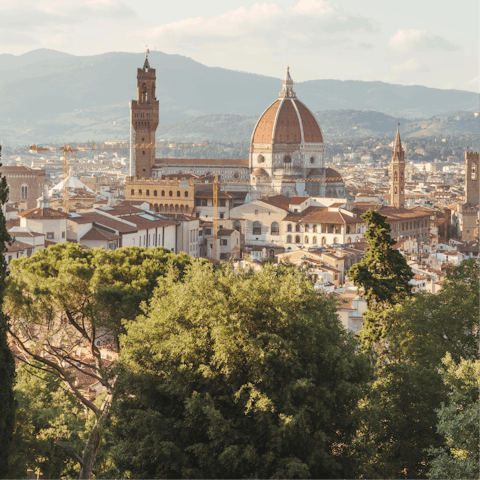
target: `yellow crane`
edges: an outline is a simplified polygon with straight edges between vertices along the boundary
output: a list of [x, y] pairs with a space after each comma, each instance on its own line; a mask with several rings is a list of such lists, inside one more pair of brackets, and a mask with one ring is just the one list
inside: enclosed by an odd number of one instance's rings
[[110, 141], [102, 143], [79, 143], [75, 144], [71, 143], [57, 146], [40, 146], [34, 145], [30, 146], [29, 150], [34, 152], [53, 151], [59, 151], [63, 152], [63, 212], [68, 213], [70, 208], [69, 189], [67, 184], [70, 173], [70, 153], [75, 153], [79, 151], [104, 150], [109, 150], [128, 149], [132, 148], [136, 149], [161, 148], [181, 148], [204, 147], [211, 146], [205, 143], [176, 143], [170, 142], [152, 143], [132, 144], [121, 141]]

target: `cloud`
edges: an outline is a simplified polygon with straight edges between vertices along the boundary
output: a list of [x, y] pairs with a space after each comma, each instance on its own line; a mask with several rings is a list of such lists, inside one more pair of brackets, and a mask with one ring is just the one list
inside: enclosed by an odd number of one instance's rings
[[292, 7], [283, 7], [275, 3], [257, 3], [248, 8], [242, 7], [226, 13], [206, 18], [205, 17], [187, 18], [183, 20], [146, 29], [134, 34], [146, 38], [153, 39], [157, 44], [166, 45], [176, 45], [180, 42], [190, 43], [192, 40], [201, 38], [202, 42], [218, 40], [226, 41], [230, 39], [242, 40], [246, 37], [253, 38], [265, 38], [269, 35], [271, 45], [287, 43], [289, 40], [296, 41], [309, 38], [311, 43], [320, 38], [328, 38], [341, 32], [362, 30], [368, 32], [373, 32], [378, 30], [377, 24], [372, 20], [348, 13], [331, 3], [324, 0], [300, 0]]
[[425, 72], [429, 71], [428, 67], [419, 63], [416, 59], [410, 59], [405, 62], [401, 64], [397, 65], [391, 67], [391, 71], [395, 73], [416, 72]]
[[457, 50], [459, 47], [455, 44], [444, 38], [430, 33], [424, 30], [419, 30], [411, 29], [405, 30], [399, 29], [390, 39], [388, 46], [391, 49], [395, 51], [409, 51], [413, 50], [420, 51], [436, 50], [449, 51]]
[[478, 75], [474, 77], [470, 80], [468, 81], [463, 85], [470, 87], [478, 87], [480, 82], [480, 76]]

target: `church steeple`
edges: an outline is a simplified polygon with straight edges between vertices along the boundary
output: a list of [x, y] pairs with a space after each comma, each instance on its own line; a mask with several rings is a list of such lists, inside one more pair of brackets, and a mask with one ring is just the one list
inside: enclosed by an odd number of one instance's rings
[[147, 48], [146, 52], [145, 59], [143, 67], [143, 70], [148, 70], [150, 67], [148, 60], [149, 48]]
[[398, 208], [404, 208], [405, 204], [405, 166], [404, 151], [402, 147], [399, 128], [400, 124], [398, 124], [396, 138], [394, 148], [392, 153], [391, 174], [392, 175], [391, 182], [391, 205], [392, 205]]
[[296, 94], [293, 90], [293, 81], [290, 75], [289, 71], [289, 67], [287, 67], [287, 70], [286, 75], [283, 81], [283, 86], [282, 90], [279, 95], [279, 98], [296, 98]]

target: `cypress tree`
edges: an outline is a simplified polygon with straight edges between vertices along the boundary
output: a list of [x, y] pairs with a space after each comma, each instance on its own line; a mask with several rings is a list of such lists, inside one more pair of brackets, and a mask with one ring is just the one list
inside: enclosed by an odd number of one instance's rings
[[[7, 230], [5, 216], [2, 208], [0, 208], [0, 478], [7, 477], [9, 449], [12, 439], [14, 425], [15, 403], [13, 389], [15, 378], [15, 368], [14, 359], [7, 340], [7, 330], [8, 318], [3, 312], [3, 299], [5, 294], [7, 270], [7, 263], [4, 254], [11, 243], [12, 239]], [[8, 197], [8, 188], [5, 177], [0, 175], [0, 207], [6, 204]], [[0, 146], [0, 167], [1, 165], [1, 144]]]

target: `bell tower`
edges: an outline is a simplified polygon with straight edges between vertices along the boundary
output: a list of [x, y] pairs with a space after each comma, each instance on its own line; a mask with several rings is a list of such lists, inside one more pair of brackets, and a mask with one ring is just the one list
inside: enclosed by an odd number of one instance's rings
[[465, 153], [466, 168], [465, 191], [465, 202], [475, 206], [479, 204], [479, 152], [471, 152], [467, 150]]
[[391, 172], [391, 205], [398, 208], [404, 208], [405, 204], [405, 166], [404, 151], [402, 148], [400, 136], [399, 127], [397, 127], [397, 132], [394, 149], [392, 153]]
[[159, 114], [159, 102], [156, 98], [155, 86], [156, 80], [155, 69], [150, 68], [148, 58], [149, 50], [147, 49], [143, 68], [137, 69], [137, 100], [130, 101], [131, 125], [131, 129], [130, 142], [136, 145], [131, 154], [130, 176], [147, 177], [147, 178], [152, 176], [151, 170], [155, 163], [155, 132], [158, 126]]

